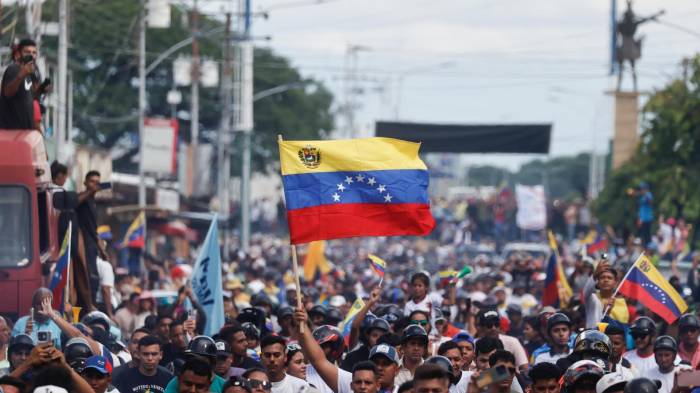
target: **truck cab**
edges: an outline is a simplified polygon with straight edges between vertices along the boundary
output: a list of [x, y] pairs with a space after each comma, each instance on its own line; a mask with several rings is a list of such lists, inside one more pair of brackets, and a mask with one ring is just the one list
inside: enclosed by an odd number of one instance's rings
[[37, 130], [0, 130], [0, 314], [15, 319], [20, 316], [28, 314], [31, 307], [32, 293], [43, 284], [42, 266], [49, 266], [57, 259], [59, 250], [58, 227], [58, 212], [53, 205], [53, 194], [61, 189], [52, 189], [51, 172], [42, 135]]

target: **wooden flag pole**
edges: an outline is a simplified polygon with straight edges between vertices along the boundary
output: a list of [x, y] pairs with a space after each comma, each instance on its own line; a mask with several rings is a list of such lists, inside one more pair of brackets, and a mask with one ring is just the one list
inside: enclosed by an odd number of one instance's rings
[[[297, 309], [303, 309], [303, 303], [300, 284], [298, 264], [298, 259], [297, 254], [296, 245], [292, 244], [291, 249], [293, 268], [293, 273], [295, 281], [297, 304]], [[305, 334], [305, 327], [302, 323], [299, 328], [301, 334]], [[278, 133], [278, 141], [281, 142], [283, 141], [282, 135]]]

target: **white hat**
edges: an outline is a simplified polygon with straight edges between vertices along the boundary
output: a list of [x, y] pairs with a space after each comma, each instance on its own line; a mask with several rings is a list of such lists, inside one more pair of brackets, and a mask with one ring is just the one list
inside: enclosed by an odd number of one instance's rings
[[330, 298], [329, 303], [331, 306], [336, 307], [340, 307], [346, 304], [347, 304], [347, 302], [343, 295], [335, 295]]
[[618, 371], [604, 375], [596, 384], [596, 393], [603, 393], [607, 390], [617, 385], [621, 385], [619, 389], [614, 390], [623, 390], [625, 384], [629, 381], [635, 377], [630, 370], [624, 367], [618, 367]]
[[32, 393], [68, 393], [68, 391], [64, 388], [53, 385], [43, 385], [45, 386], [40, 386], [35, 388]]

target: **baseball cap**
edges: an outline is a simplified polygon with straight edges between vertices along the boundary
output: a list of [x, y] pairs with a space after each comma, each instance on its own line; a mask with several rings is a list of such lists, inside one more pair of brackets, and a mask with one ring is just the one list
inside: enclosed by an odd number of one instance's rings
[[45, 386], [40, 386], [35, 388], [32, 393], [67, 393], [69, 392], [65, 389], [61, 387], [53, 385], [43, 385]]
[[347, 304], [347, 302], [344, 296], [340, 295], [335, 295], [331, 297], [328, 304], [334, 307], [340, 307], [346, 304]]
[[389, 345], [385, 344], [378, 344], [372, 348], [370, 352], [369, 361], [378, 356], [383, 356], [393, 362], [399, 365], [399, 358], [397, 352], [395, 348]]
[[36, 345], [33, 340], [29, 335], [24, 334], [20, 334], [11, 338], [9, 343], [8, 350], [11, 351], [19, 346], [24, 346], [32, 348]]
[[451, 340], [457, 343], [465, 341], [474, 344], [474, 339], [468, 332], [464, 331], [461, 331], [455, 335]]
[[217, 351], [217, 356], [228, 356], [232, 354], [232, 351], [229, 344], [226, 341], [222, 340], [216, 340], [216, 343], [215, 343]]
[[90, 357], [86, 359], [85, 364], [84, 371], [90, 368], [94, 369], [103, 374], [112, 374], [112, 364], [104, 357], [99, 355], [95, 355]]
[[500, 322], [500, 317], [497, 311], [493, 310], [484, 310], [479, 312], [478, 320], [480, 324], [489, 321]]

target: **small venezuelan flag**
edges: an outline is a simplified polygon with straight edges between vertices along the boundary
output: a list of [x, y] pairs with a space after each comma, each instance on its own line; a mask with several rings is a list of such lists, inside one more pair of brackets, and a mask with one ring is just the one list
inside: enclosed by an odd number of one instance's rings
[[280, 157], [291, 243], [296, 244], [320, 240], [368, 236], [428, 235], [436, 225], [430, 211], [427, 188], [429, 180], [428, 170], [418, 154], [420, 144], [388, 138], [366, 138], [362, 139], [327, 141], [279, 141]]
[[458, 272], [452, 269], [448, 270], [439, 271], [438, 273], [439, 283], [441, 285], [445, 285], [449, 284], [457, 277], [458, 273]]
[[670, 325], [687, 310], [688, 306], [679, 294], [653, 265], [646, 255], [642, 254], [635, 262], [626, 275], [619, 287], [619, 292], [627, 297], [637, 300], [652, 311], [661, 317]]
[[382, 278], [384, 277], [386, 268], [386, 262], [380, 258], [375, 255], [369, 253], [368, 258], [371, 260], [370, 265], [375, 272], [376, 273]]
[[146, 221], [145, 214], [142, 210], [139, 214], [131, 224], [128, 229], [125, 235], [123, 240], [120, 245], [121, 247], [138, 248], [145, 249], [145, 227]]

